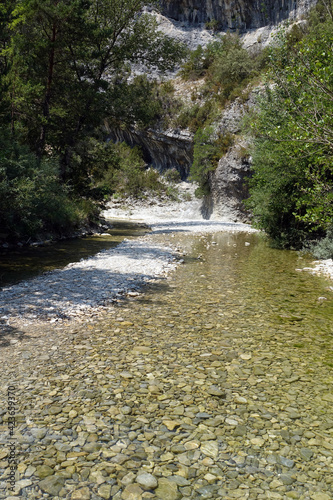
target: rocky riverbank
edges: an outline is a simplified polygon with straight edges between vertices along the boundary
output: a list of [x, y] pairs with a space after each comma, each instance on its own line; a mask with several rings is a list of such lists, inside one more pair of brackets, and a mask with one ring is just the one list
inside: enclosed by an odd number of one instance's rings
[[[42, 322], [52, 323], [57, 321], [89, 318], [93, 318], [101, 312], [125, 297], [139, 295], [144, 285], [163, 279], [181, 263], [186, 251], [173, 243], [176, 233], [191, 233], [204, 235], [210, 233], [243, 231], [249, 233], [255, 231], [250, 225], [234, 222], [227, 212], [225, 220], [202, 220], [201, 200], [193, 198], [193, 187], [183, 183], [182, 191], [191, 195], [191, 199], [177, 203], [171, 201], [160, 203], [153, 201], [139, 201], [129, 200], [125, 203], [111, 202], [103, 214], [108, 219], [125, 219], [145, 222], [151, 226], [151, 233], [137, 239], [125, 240], [115, 248], [105, 250], [90, 258], [70, 264], [65, 267], [15, 285], [5, 287], [1, 290], [0, 303], [0, 323], [5, 326]], [[323, 274], [332, 278], [333, 274], [332, 260], [317, 262], [313, 268], [303, 268], [315, 274]], [[167, 238], [162, 244], [156, 240], [156, 235], [167, 234]]]
[[[27, 325], [24, 329], [8, 328], [0, 355], [2, 370], [1, 396], [6, 402], [8, 385], [14, 389], [16, 404], [16, 425], [12, 449], [8, 447], [9, 414], [5, 408], [0, 411], [0, 469], [3, 474], [0, 483], [0, 498], [6, 499], [135, 500], [230, 500], [235, 499], [248, 500], [330, 500], [333, 486], [333, 429], [331, 369], [323, 355], [323, 344], [326, 340], [321, 309], [309, 312], [309, 304], [298, 312], [299, 300], [293, 296], [305, 287], [306, 297], [312, 292], [298, 281], [293, 284], [293, 268], [289, 269], [288, 298], [282, 287], [286, 277], [280, 271], [282, 262], [275, 254], [268, 263], [254, 253], [255, 271], [242, 276], [240, 256], [249, 254], [254, 245], [253, 234], [237, 241], [237, 235], [201, 234], [200, 224], [191, 223], [198, 230], [196, 236], [186, 239], [184, 223], [164, 224], [167, 232], [155, 232], [155, 244], [168, 246], [173, 233], [174, 245], [188, 253], [188, 263], [171, 279], [148, 284], [148, 294], [132, 298], [120, 307], [112, 307], [96, 321]], [[6, 491], [11, 449], [15, 452], [18, 468], [13, 489]], [[312, 314], [319, 316], [316, 328], [308, 321]], [[277, 322], [276, 304], [282, 304], [282, 315]], [[293, 310], [293, 316], [284, 315], [284, 308]]]
[[327, 260], [314, 261], [313, 263], [313, 267], [307, 267], [302, 269], [302, 270], [307, 271], [313, 274], [322, 275], [323, 275], [331, 279], [333, 279], [333, 260], [331, 259], [325, 259]]
[[125, 240], [115, 248], [103, 251], [90, 258], [68, 265], [64, 268], [50, 272], [38, 277], [12, 286], [5, 287], [1, 290], [0, 313], [1, 322], [10, 325], [19, 322], [19, 324], [40, 321], [48, 321], [52, 322], [64, 319], [82, 318], [84, 316], [92, 317], [127, 295], [136, 296], [145, 284], [164, 278], [181, 262], [182, 250], [172, 243], [172, 236], [167, 244], [160, 244], [153, 239], [155, 234], [179, 232], [193, 232], [202, 234], [221, 231], [254, 231], [251, 227], [244, 224], [182, 220], [176, 221], [151, 222], [152, 232], [146, 236], [131, 240]]

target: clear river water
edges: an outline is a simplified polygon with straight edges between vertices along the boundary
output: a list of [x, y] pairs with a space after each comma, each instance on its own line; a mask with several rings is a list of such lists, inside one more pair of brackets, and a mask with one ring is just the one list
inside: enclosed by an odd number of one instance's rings
[[[17, 370], [13, 364], [9, 380], [25, 395], [21, 402], [21, 413], [29, 417], [20, 424], [21, 435], [28, 436], [22, 460], [22, 478], [28, 481], [20, 493], [27, 498], [32, 490], [62, 498], [163, 499], [271, 499], [330, 500], [333, 496], [333, 295], [329, 280], [298, 270], [310, 263], [295, 252], [272, 249], [260, 234], [230, 233], [189, 235], [180, 233], [155, 235], [156, 240], [173, 242], [186, 252], [183, 263], [170, 276], [147, 286], [143, 295], [123, 300], [93, 321], [71, 322], [30, 329], [30, 337], [16, 346]], [[46, 463], [52, 470], [43, 480], [38, 473]]]

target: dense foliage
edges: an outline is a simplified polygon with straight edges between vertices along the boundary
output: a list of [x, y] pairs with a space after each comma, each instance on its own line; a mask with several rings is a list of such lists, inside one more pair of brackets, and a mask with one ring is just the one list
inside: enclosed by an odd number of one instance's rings
[[211, 95], [220, 105], [224, 105], [228, 99], [232, 100], [240, 95], [248, 83], [260, 74], [267, 61], [267, 50], [250, 52], [245, 49], [238, 34], [227, 33], [216, 37], [213, 42], [209, 43], [205, 49], [200, 46], [191, 52], [187, 60], [183, 65], [180, 74], [184, 80], [196, 80], [200, 78], [204, 78], [205, 82], [204, 90], [207, 96]]
[[[4, 196], [1, 208], [1, 222], [6, 220], [4, 233], [15, 239], [47, 229], [53, 225], [52, 214], [57, 211], [62, 227], [78, 221], [76, 217], [61, 216], [61, 210], [53, 206], [50, 196], [50, 211], [40, 209], [47, 198], [46, 190], [61, 196], [76, 214], [77, 196], [88, 198], [97, 193], [90, 163], [98, 148], [95, 141], [101, 141], [99, 149], [104, 151], [102, 129], [106, 121], [117, 123], [122, 116], [123, 126], [135, 123], [145, 127], [161, 113], [159, 99], [153, 98], [156, 89], [144, 78], [138, 78], [129, 83], [131, 63], [145, 64], [147, 68], [156, 67], [162, 71], [172, 68], [183, 54], [183, 48], [156, 29], [156, 22], [153, 17], [142, 12], [147, 1], [140, 0], [5, 0], [0, 7], [0, 127], [6, 139], [1, 144], [1, 159], [0, 184]], [[99, 159], [99, 167], [109, 171], [110, 158]], [[17, 195], [17, 203], [6, 204], [4, 200], [13, 195], [14, 190]], [[32, 218], [31, 223], [21, 223], [24, 206], [31, 207], [25, 211], [24, 219]], [[43, 179], [44, 188], [36, 189], [36, 184]], [[35, 222], [35, 213], [40, 214], [39, 221]]]
[[333, 24], [332, 17], [318, 5], [310, 20], [309, 27], [304, 35], [296, 30], [279, 34], [275, 47], [271, 49], [269, 57], [270, 61], [266, 89], [259, 106], [259, 112], [252, 124], [252, 130], [255, 135], [255, 145], [253, 153], [253, 166], [254, 174], [251, 184], [251, 196], [249, 203], [258, 226], [264, 229], [273, 239], [278, 246], [300, 248], [306, 239], [323, 236], [332, 224], [333, 208], [333, 172], [332, 165], [333, 143]]
[[68, 234], [68, 230], [78, 228], [82, 223], [94, 221], [97, 214], [96, 208], [90, 201], [71, 196], [66, 186], [60, 185], [58, 171], [58, 163], [50, 158], [46, 158], [39, 162], [36, 156], [25, 147], [12, 140], [7, 130], [1, 129], [0, 134], [0, 217], [1, 239], [20, 239], [29, 240], [39, 234], [47, 235], [56, 232], [63, 235]]
[[265, 88], [251, 121], [253, 170], [248, 205], [252, 210], [256, 224], [267, 232], [278, 246], [300, 248], [308, 240], [326, 237], [318, 250], [332, 256], [333, 178], [332, 163], [333, 139], [333, 18], [331, 5], [318, 3], [307, 22], [280, 31], [272, 47], [256, 54], [245, 50], [237, 34], [228, 34], [218, 37], [204, 49], [200, 46], [189, 55], [181, 71], [182, 78], [189, 80], [203, 79], [199, 99], [193, 92], [192, 105], [182, 106], [174, 97], [170, 81], [160, 85], [144, 76], [130, 77], [132, 63], [145, 64], [147, 68], [169, 69], [184, 56], [183, 48], [157, 30], [155, 20], [143, 11], [146, 0], [4, 0], [0, 7], [0, 239], [26, 239], [53, 231], [64, 232], [96, 217], [96, 203], [111, 194], [143, 196], [147, 188], [164, 191], [155, 172], [147, 170], [139, 149], [105, 142], [107, 128], [146, 127], [157, 122], [162, 126], [177, 126], [190, 129], [194, 134], [194, 158], [190, 177], [199, 182], [198, 195], [208, 193], [210, 173], [233, 142], [233, 135], [217, 135], [216, 122], [223, 106], [237, 97], [246, 99], [250, 86], [265, 78]]

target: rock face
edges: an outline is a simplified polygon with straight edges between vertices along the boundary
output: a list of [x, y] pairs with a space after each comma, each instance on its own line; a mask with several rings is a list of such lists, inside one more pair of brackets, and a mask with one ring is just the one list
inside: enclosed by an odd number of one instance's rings
[[222, 30], [229, 29], [237, 29], [241, 31], [245, 31], [249, 29], [254, 29], [269, 25], [275, 25], [288, 18], [295, 18], [306, 12], [310, 6], [314, 4], [316, 0], [238, 0], [234, 1], [228, 0], [160, 0], [163, 14], [175, 20], [193, 24], [199, 24], [215, 20], [219, 22], [219, 26]]
[[138, 145], [142, 149], [145, 161], [149, 164], [153, 165], [156, 169], [162, 172], [168, 169], [174, 168], [178, 170], [183, 180], [187, 178], [193, 159], [193, 136], [190, 132], [182, 130], [170, 130], [162, 131], [149, 129], [144, 131], [136, 129], [128, 129], [124, 130], [118, 129], [110, 132], [110, 138], [114, 141], [125, 142], [132, 146]]
[[210, 187], [210, 195], [205, 198], [202, 208], [203, 216], [208, 219], [225, 219], [248, 223], [250, 214], [246, 209], [243, 202], [249, 196], [247, 184], [247, 180], [250, 175], [250, 170], [251, 164], [248, 152], [248, 143], [240, 136], [241, 128], [241, 123], [244, 116], [255, 104], [261, 89], [258, 87], [252, 91], [245, 103], [237, 99], [225, 109], [217, 124], [217, 130], [220, 135], [231, 133], [236, 137], [236, 142], [219, 161], [216, 170], [210, 173], [209, 181]]
[[[204, 219], [229, 220], [240, 222], [249, 222], [249, 214], [242, 203], [248, 196], [246, 180], [250, 174], [250, 164], [246, 149], [247, 145], [242, 138], [238, 140], [220, 160], [217, 169], [210, 173], [210, 195], [204, 198], [200, 211]], [[161, 172], [171, 168], [178, 170], [183, 180], [187, 179], [193, 159], [193, 134], [186, 130], [161, 130], [117, 129], [109, 133], [112, 141], [123, 141], [132, 146], [137, 145], [142, 148], [146, 162], [152, 165]], [[245, 114], [255, 103], [259, 89], [255, 89], [250, 95], [245, 104], [239, 99], [231, 103], [222, 113], [215, 125], [218, 135], [231, 134], [237, 136], [240, 132], [240, 124]]]
[[249, 219], [249, 214], [244, 206], [243, 202], [248, 196], [248, 190], [246, 181], [250, 175], [250, 164], [249, 157], [244, 152], [246, 148], [245, 144], [241, 142], [230, 149], [219, 161], [217, 169], [211, 173], [210, 181], [211, 191], [209, 198], [205, 200], [206, 210], [206, 217], [216, 219], [231, 219], [235, 221], [247, 222]]

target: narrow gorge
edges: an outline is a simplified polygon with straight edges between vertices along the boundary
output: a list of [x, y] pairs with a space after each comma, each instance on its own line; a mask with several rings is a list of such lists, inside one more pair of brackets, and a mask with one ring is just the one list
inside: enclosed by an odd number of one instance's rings
[[[311, 0], [307, 1], [240, 1], [236, 2], [201, 0], [160, 0], [161, 14], [155, 14], [160, 29], [185, 44], [192, 50], [200, 45], [205, 46], [227, 32], [240, 32], [242, 41], [249, 52], [259, 52], [271, 42], [271, 34], [282, 21], [299, 22], [315, 2]], [[247, 181], [251, 173], [251, 157], [246, 152], [248, 145], [242, 134], [242, 119], [254, 106], [261, 84], [257, 88], [245, 89], [242, 95], [229, 103], [217, 113], [214, 122], [214, 128], [219, 136], [232, 135], [236, 141], [220, 159], [214, 171], [209, 173], [209, 192], [202, 201], [202, 213], [205, 219], [222, 219], [231, 218], [235, 221], [249, 221], [249, 213], [242, 202], [248, 197]], [[173, 168], [179, 172], [182, 180], [188, 179], [193, 161], [194, 131], [172, 123], [169, 127], [159, 123], [148, 128], [121, 126], [110, 131], [109, 138], [117, 142], [124, 141], [131, 146], [140, 146], [147, 164], [152, 166], [161, 173]], [[199, 88], [204, 88], [204, 80], [186, 86], [175, 72], [162, 76], [157, 73], [152, 76], [169, 82], [177, 88], [176, 97], [186, 110], [197, 104], [204, 107], [207, 100]], [[215, 34], [209, 27], [213, 21], [218, 30]]]

